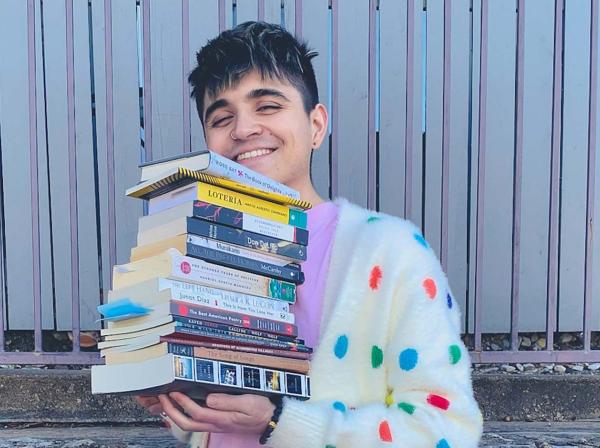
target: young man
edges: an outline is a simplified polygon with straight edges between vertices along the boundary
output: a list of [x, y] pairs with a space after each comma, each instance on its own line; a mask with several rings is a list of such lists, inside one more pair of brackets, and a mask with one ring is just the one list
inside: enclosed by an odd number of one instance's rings
[[469, 356], [460, 340], [460, 315], [436, 257], [416, 227], [398, 218], [365, 210], [342, 200], [324, 201], [314, 189], [310, 176], [311, 154], [325, 139], [328, 120], [326, 108], [320, 103], [311, 59], [316, 55], [278, 26], [250, 21], [224, 32], [205, 46], [197, 55], [198, 65], [189, 77], [209, 148], [297, 190], [315, 206], [309, 211], [309, 258], [303, 265], [307, 280], [300, 288], [294, 311], [302, 337], [316, 349], [310, 366], [312, 399], [304, 402], [290, 399], [275, 404], [263, 396], [211, 394], [203, 407], [180, 393], [138, 399], [149, 411], [163, 416], [177, 435], [195, 447], [258, 447], [260, 442], [276, 448], [372, 447], [381, 445], [417, 448], [477, 447], [481, 432], [481, 416], [471, 390]]

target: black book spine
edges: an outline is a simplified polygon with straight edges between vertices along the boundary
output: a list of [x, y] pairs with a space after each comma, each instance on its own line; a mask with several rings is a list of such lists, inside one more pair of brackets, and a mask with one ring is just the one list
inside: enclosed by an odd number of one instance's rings
[[[196, 200], [194, 201], [193, 214], [194, 217], [213, 222], [244, 230], [244, 219], [245, 213], [228, 208], [205, 202]], [[306, 246], [308, 243], [308, 230], [298, 227], [294, 227], [294, 236], [288, 241]]]
[[168, 352], [176, 355], [194, 357], [193, 345], [187, 345], [176, 343], [168, 342], [167, 348]]
[[251, 249], [302, 261], [307, 260], [306, 247], [302, 245], [263, 235], [214, 223], [200, 219], [189, 217], [187, 219], [187, 229], [189, 233], [226, 242]]
[[291, 268], [284, 266], [279, 266], [258, 260], [255, 260], [230, 253], [224, 252], [190, 243], [187, 243], [187, 255], [205, 260], [209, 262], [240, 270], [281, 280], [300, 284], [304, 282], [304, 274], [297, 269]]

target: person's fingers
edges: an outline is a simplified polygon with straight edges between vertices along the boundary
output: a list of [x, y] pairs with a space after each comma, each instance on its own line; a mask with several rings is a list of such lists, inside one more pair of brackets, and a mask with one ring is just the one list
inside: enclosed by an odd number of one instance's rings
[[231, 417], [231, 413], [200, 406], [193, 400], [183, 393], [177, 392], [173, 392], [168, 395], [178, 405], [183, 409], [185, 414], [189, 416], [194, 420], [216, 425], [218, 426], [230, 423]]
[[152, 405], [159, 403], [158, 397], [154, 396], [135, 396], [134, 398], [137, 403], [146, 408], [147, 408]]
[[220, 393], [212, 393], [207, 396], [206, 403], [209, 408], [222, 411], [239, 412], [249, 415], [253, 414], [252, 395], [235, 395]]
[[162, 404], [161, 406], [160, 402], [155, 403], [157, 404], [149, 405], [151, 406], [147, 407], [147, 411], [152, 415], [160, 415], [163, 411]]
[[[180, 428], [185, 431], [206, 432], [220, 432], [217, 426], [212, 423], [206, 422], [201, 419], [193, 419], [189, 417], [177, 408], [173, 400], [171, 400], [169, 396], [160, 394], [159, 397], [160, 402], [163, 408], [163, 412]], [[186, 408], [182, 406], [183, 412], [189, 412]], [[194, 403], [195, 406], [199, 407]]]

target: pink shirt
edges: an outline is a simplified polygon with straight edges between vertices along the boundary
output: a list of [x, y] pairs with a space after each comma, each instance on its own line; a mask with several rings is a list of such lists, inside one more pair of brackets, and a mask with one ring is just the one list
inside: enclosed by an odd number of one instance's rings
[[[305, 274], [305, 282], [297, 288], [297, 302], [292, 307], [299, 333], [299, 337], [305, 340], [306, 345], [316, 347], [318, 343], [322, 305], [332, 246], [333, 239], [338, 217], [338, 206], [332, 202], [324, 202], [307, 211], [308, 215], [308, 223], [309, 239], [307, 251], [307, 259], [302, 265], [302, 269]], [[258, 435], [211, 433], [208, 448], [259, 448], [263, 446], [258, 443]]]

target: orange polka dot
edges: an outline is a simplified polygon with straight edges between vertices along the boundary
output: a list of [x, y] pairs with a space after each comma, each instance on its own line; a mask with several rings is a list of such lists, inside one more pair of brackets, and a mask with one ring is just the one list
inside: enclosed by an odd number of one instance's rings
[[436, 284], [434, 280], [430, 278], [428, 278], [423, 281], [423, 286], [428, 297], [433, 300], [436, 297], [437, 293], [437, 288]]

